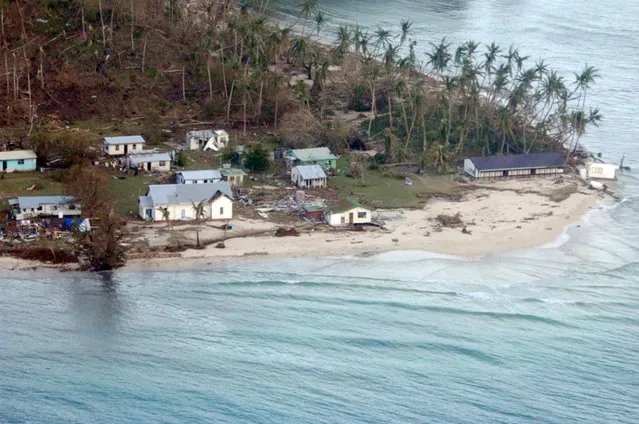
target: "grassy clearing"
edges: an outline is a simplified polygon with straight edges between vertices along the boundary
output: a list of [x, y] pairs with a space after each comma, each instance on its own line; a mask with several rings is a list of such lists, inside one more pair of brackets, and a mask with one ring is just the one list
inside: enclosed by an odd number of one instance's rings
[[137, 176], [132, 176], [126, 175], [124, 179], [119, 178], [122, 174], [114, 172], [108, 176], [108, 183], [109, 189], [116, 197], [115, 205], [117, 213], [123, 217], [127, 217], [136, 216], [139, 209], [138, 204], [138, 197], [146, 194], [149, 185], [159, 183], [157, 176], [145, 174], [141, 174]]
[[[434, 197], [457, 198], [463, 194], [465, 188], [456, 183], [450, 175], [420, 175], [404, 170], [367, 170], [364, 179], [364, 185], [360, 185], [358, 180], [347, 176], [350, 163], [350, 159], [344, 156], [338, 160], [338, 167], [344, 174], [333, 177], [329, 180], [330, 186], [340, 191], [343, 197], [352, 197], [369, 206], [380, 208], [416, 208], [421, 206], [430, 198]], [[413, 185], [405, 185], [405, 177], [413, 179]]]
[[[0, 179], [0, 207], [6, 207], [8, 199], [18, 196], [32, 196], [59, 195], [64, 193], [64, 188], [63, 184], [55, 181], [46, 173], [34, 172], [16, 172], [14, 173], [4, 174], [4, 179]], [[34, 190], [29, 191], [27, 188], [36, 185]]]
[[187, 170], [208, 169], [217, 169], [221, 168], [223, 162], [221, 154], [211, 151], [185, 151], [181, 153], [186, 157], [186, 164], [183, 169]]

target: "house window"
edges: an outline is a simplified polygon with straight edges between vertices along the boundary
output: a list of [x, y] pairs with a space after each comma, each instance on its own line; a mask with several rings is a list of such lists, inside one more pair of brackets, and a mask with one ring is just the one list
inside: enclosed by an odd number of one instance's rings
[[76, 209], [76, 205], [74, 204], [70, 204], [69, 206], [69, 210], [74, 210]]
[[357, 217], [361, 219], [363, 219], [367, 217], [367, 213], [365, 212], [358, 212]]
[[224, 208], [222, 207], [220, 207], [220, 215], [224, 215]]
[[54, 206], [51, 208], [55, 211], [59, 210], [58, 209], [58, 206]]
[[136, 144], [133, 144], [132, 146], [132, 150], [136, 150]]
[[17, 161], [18, 165], [24, 165], [24, 161], [25, 160], [21, 159]]
[[160, 164], [158, 165], [162, 167], [166, 165], [166, 161], [161, 161], [158, 163]]
[[120, 145], [115, 145], [115, 151], [120, 151]]
[[44, 210], [43, 209], [43, 207], [42, 206], [38, 206], [37, 210], [40, 211]]

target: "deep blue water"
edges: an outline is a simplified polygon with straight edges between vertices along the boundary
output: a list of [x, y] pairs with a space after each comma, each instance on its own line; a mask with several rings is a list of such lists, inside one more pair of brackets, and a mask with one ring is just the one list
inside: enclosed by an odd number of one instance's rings
[[[448, 423], [638, 423], [639, 419], [639, 252], [638, 228], [639, 184], [635, 174], [624, 174], [619, 184], [625, 201], [615, 207], [593, 213], [550, 246], [471, 260], [401, 252], [363, 259], [285, 260], [216, 265], [200, 272], [148, 273], [119, 272], [109, 277], [96, 275], [7, 273], [0, 275], [0, 423]], [[585, 144], [615, 161], [626, 153], [636, 165], [639, 85], [639, 3], [629, 0], [615, 2], [551, 0], [347, 1], [319, 0], [333, 22], [357, 20], [365, 24], [396, 25], [402, 17], [413, 19], [422, 45], [445, 36], [454, 41], [474, 40], [519, 45], [524, 53], [545, 58], [562, 70], [579, 70], [585, 61], [600, 67], [603, 78], [592, 92], [592, 103], [602, 108], [607, 121], [587, 136]], [[272, 0], [275, 7], [294, 0]]]

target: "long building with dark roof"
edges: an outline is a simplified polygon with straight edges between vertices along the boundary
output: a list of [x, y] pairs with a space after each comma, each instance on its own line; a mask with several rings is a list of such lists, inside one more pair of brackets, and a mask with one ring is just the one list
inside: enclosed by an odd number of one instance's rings
[[558, 153], [533, 153], [529, 154], [471, 157], [464, 160], [464, 172], [477, 179], [486, 178], [496, 178], [541, 175], [563, 174], [566, 160], [565, 155]]

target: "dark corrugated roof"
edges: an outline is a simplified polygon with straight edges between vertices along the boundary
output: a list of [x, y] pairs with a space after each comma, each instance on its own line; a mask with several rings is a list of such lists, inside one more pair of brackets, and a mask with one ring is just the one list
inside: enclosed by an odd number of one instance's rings
[[566, 159], [564, 155], [559, 153], [533, 153], [529, 154], [494, 156], [472, 157], [470, 159], [474, 164], [477, 170], [482, 171], [491, 171], [517, 169], [536, 168], [549, 168], [562, 167], [565, 165]]

